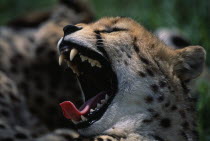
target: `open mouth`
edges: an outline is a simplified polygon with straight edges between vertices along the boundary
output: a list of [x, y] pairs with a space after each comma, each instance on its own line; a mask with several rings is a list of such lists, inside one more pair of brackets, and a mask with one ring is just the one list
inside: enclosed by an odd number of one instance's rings
[[85, 97], [85, 102], [81, 106], [77, 108], [71, 101], [65, 101], [60, 104], [64, 115], [67, 119], [71, 119], [74, 124], [75, 124], [77, 128], [83, 128], [89, 126], [96, 121], [100, 119], [107, 109], [115, 95], [117, 90], [117, 79], [116, 75], [112, 69], [110, 63], [107, 58], [100, 54], [86, 47], [81, 46], [77, 44], [63, 41], [60, 45], [59, 48], [60, 53], [59, 62], [60, 65], [65, 62], [70, 69], [75, 73], [79, 81], [81, 90]]

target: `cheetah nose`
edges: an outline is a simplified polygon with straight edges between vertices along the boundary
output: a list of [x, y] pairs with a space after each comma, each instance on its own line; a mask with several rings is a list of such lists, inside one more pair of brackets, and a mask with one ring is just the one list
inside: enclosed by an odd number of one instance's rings
[[82, 29], [82, 27], [80, 27], [73, 25], [68, 25], [63, 28], [64, 34], [65, 35], [67, 35], [75, 32]]

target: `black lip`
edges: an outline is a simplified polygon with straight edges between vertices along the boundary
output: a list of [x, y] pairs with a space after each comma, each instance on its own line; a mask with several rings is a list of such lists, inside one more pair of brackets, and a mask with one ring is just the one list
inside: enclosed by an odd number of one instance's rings
[[[86, 47], [76, 44], [72, 42], [66, 41], [62, 41], [59, 47], [60, 54], [65, 54], [63, 55], [69, 56], [69, 52], [72, 48], [76, 48], [79, 52], [86, 56], [94, 59], [99, 61], [104, 68], [106, 68], [106, 70], [108, 70], [111, 75], [111, 77], [110, 75], [113, 85], [110, 89], [111, 89], [109, 95], [110, 97], [107, 103], [97, 111], [92, 114], [89, 113], [87, 116], [88, 116], [88, 120], [83, 122], [81, 122], [75, 125], [75, 127], [79, 129], [88, 127], [89, 126], [100, 119], [108, 108], [114, 98], [116, 93], [117, 93], [118, 89], [118, 84], [117, 77], [115, 73], [112, 69], [110, 61], [106, 57], [102, 55], [98, 52]], [[85, 97], [89, 97], [86, 95], [85, 93]]]

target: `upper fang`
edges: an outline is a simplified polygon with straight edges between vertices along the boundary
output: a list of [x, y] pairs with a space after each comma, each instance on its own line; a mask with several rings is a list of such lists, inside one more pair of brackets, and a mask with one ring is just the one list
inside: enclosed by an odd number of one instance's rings
[[59, 65], [61, 65], [64, 60], [64, 55], [61, 54], [59, 57]]
[[77, 49], [73, 48], [70, 52], [70, 61], [72, 61], [76, 55], [77, 55], [78, 51]]

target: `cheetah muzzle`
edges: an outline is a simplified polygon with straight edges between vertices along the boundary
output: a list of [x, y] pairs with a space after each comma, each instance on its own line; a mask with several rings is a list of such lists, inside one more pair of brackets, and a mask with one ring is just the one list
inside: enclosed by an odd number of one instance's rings
[[111, 67], [109, 60], [104, 56], [86, 47], [70, 42], [61, 41], [59, 44], [59, 53], [60, 51], [59, 63], [60, 65], [65, 61], [68, 67], [70, 67], [77, 77], [80, 85], [81, 90], [85, 97], [85, 103], [78, 108], [70, 101], [66, 101], [60, 104], [62, 108], [64, 115], [67, 119], [71, 119], [74, 124], [75, 124], [77, 128], [82, 128], [88, 126], [98, 120], [104, 113], [114, 97], [117, 90], [117, 81], [116, 76], [114, 72]]

